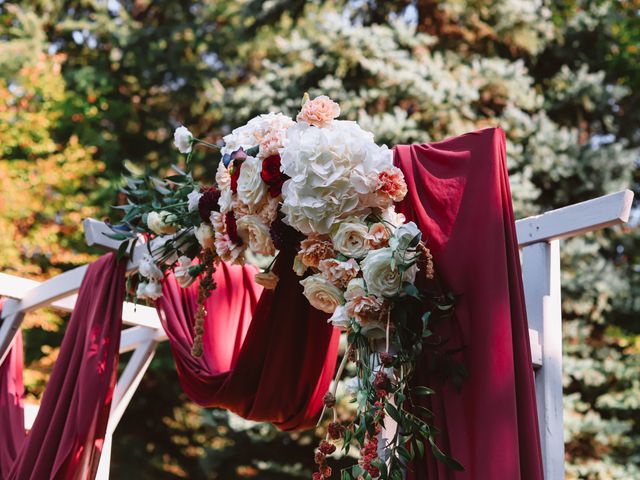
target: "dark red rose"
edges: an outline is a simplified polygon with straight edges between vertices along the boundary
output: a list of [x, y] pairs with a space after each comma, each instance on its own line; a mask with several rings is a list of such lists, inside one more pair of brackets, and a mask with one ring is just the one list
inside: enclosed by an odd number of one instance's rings
[[231, 241], [238, 245], [242, 244], [242, 239], [238, 236], [236, 219], [233, 212], [228, 212], [225, 217], [225, 221], [227, 233]]
[[234, 194], [237, 193], [238, 180], [240, 173], [242, 164], [244, 160], [242, 159], [237, 159], [233, 161], [233, 169], [230, 175], [231, 179], [231, 189]]
[[213, 187], [206, 187], [201, 190], [202, 196], [199, 201], [198, 206], [198, 211], [201, 218], [203, 222], [210, 223], [210, 216], [213, 211], [219, 211], [218, 203], [221, 193], [217, 188]]
[[273, 155], [263, 160], [261, 175], [262, 180], [269, 186], [269, 193], [271, 197], [276, 197], [280, 195], [283, 184], [289, 177], [280, 171], [281, 159], [279, 155]]
[[276, 154], [268, 157], [263, 160], [262, 165], [261, 177], [264, 182], [270, 185], [278, 181], [283, 174], [280, 170], [281, 160], [280, 155]]

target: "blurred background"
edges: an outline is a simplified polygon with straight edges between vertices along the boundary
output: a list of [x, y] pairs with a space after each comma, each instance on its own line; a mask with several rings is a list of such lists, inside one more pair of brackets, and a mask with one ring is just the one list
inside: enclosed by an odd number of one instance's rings
[[[343, 118], [354, 119], [388, 145], [431, 142], [479, 128], [499, 125], [506, 131], [513, 198], [518, 218], [626, 188], [638, 189], [638, 148], [640, 141], [640, 0], [454, 0], [376, 1], [228, 0], [31, 0], [0, 3], [0, 271], [43, 279], [94, 259], [99, 253], [84, 245], [80, 221], [85, 217], [112, 218], [125, 165], [154, 174], [164, 174], [172, 163], [182, 161], [172, 146], [172, 130], [182, 122], [196, 135], [213, 143], [254, 115], [272, 110], [295, 114], [304, 92], [329, 95], [341, 104]], [[573, 239], [562, 245], [567, 479], [640, 479], [640, 231], [619, 228]], [[267, 425], [250, 423], [222, 411], [200, 409], [186, 399], [179, 386], [167, 345], [161, 347], [114, 436], [112, 478], [166, 479], [309, 478], [313, 465], [313, 433], [284, 434]], [[42, 395], [68, 319], [50, 310], [30, 315], [25, 324], [28, 397], [34, 402]], [[196, 174], [205, 181], [214, 174], [218, 156], [201, 150], [195, 157]]]

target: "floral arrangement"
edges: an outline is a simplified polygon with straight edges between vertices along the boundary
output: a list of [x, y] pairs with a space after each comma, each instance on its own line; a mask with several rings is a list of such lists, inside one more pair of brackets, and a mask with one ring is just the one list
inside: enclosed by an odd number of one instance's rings
[[[212, 276], [219, 261], [243, 264], [253, 255], [274, 256], [284, 248], [297, 251], [293, 266], [308, 301], [314, 307], [330, 315], [328, 321], [346, 332], [348, 345], [331, 390], [324, 397], [325, 410], [333, 410], [333, 419], [315, 455], [317, 469], [312, 480], [331, 478], [327, 457], [340, 445], [347, 454], [354, 443], [360, 446], [360, 461], [350, 469], [342, 471], [341, 478], [400, 479], [414, 455], [423, 455], [426, 443], [437, 458], [458, 469], [462, 467], [439, 450], [435, 441], [436, 430], [429, 422], [432, 413], [417, 404], [418, 396], [433, 394], [431, 389], [410, 385], [416, 362], [426, 345], [436, 348], [440, 342], [430, 329], [431, 322], [448, 317], [453, 309], [452, 297], [437, 289], [431, 256], [416, 225], [395, 211], [395, 206], [408, 192], [402, 171], [393, 166], [391, 150], [375, 143], [372, 134], [361, 129], [357, 122], [339, 120], [340, 106], [324, 95], [311, 100], [306, 94], [295, 121], [279, 112], [260, 115], [225, 136], [213, 186], [199, 185], [190, 174], [174, 166], [177, 173], [162, 180], [155, 178], [129, 178], [123, 192], [129, 197], [122, 223], [113, 227], [112, 237], [123, 241], [120, 254], [133, 247], [140, 234], [156, 239], [140, 265], [137, 298], [157, 299], [161, 294], [161, 280], [170, 269], [183, 288], [200, 279], [193, 356], [202, 355], [204, 301], [215, 286]], [[357, 409], [355, 421], [339, 423], [336, 408], [336, 388], [348, 362], [354, 362], [357, 375], [352, 388]], [[219, 148], [193, 136], [183, 125], [175, 131], [175, 146], [190, 160], [195, 146]], [[257, 274], [254, 280], [269, 290], [277, 286], [278, 278], [269, 267]], [[388, 414], [399, 426], [391, 437], [383, 438], [383, 422]]]

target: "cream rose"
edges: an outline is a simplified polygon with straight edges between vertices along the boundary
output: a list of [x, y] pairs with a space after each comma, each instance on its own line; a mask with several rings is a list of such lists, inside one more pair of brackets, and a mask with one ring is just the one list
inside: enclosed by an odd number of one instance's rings
[[150, 212], [147, 216], [147, 225], [150, 230], [159, 235], [162, 234], [170, 234], [176, 232], [176, 227], [170, 224], [174, 219], [174, 215], [167, 211], [163, 211], [159, 212]]
[[300, 281], [300, 283], [304, 288], [303, 293], [313, 307], [327, 313], [334, 313], [337, 307], [341, 305], [343, 301], [342, 292], [330, 282], [328, 281], [319, 274], [314, 274]]
[[243, 240], [248, 243], [249, 249], [255, 253], [266, 255], [271, 255], [275, 254], [275, 249], [269, 231], [269, 227], [262, 222], [258, 216], [254, 215], [246, 215], [237, 220], [237, 225], [238, 233]]
[[399, 294], [402, 283], [402, 275], [399, 269], [393, 261], [393, 253], [390, 247], [370, 251], [361, 263], [364, 279], [369, 293], [381, 297], [392, 297]]
[[361, 278], [355, 278], [348, 283], [344, 296], [346, 300], [352, 300], [358, 297], [366, 296], [366, 292], [364, 280]]
[[328, 323], [331, 323], [335, 327], [342, 329], [347, 329], [351, 324], [351, 318], [347, 314], [344, 306], [340, 305], [335, 310], [332, 316], [328, 319]]
[[348, 257], [359, 259], [364, 257], [370, 249], [367, 246], [366, 238], [368, 234], [368, 229], [365, 223], [358, 220], [351, 220], [340, 223], [337, 229], [332, 235], [332, 239], [334, 247], [337, 251]]
[[267, 188], [261, 177], [262, 165], [262, 160], [255, 157], [248, 157], [242, 164], [239, 177], [238, 178], [237, 195], [240, 200], [247, 205], [254, 207], [260, 204], [267, 191]]
[[211, 226], [205, 223], [201, 223], [194, 231], [196, 239], [204, 249], [214, 248], [214, 232]]

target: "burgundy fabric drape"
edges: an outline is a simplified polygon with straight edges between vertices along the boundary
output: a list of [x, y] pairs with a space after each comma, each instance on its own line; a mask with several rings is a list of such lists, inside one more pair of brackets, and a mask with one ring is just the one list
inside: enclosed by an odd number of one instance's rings
[[264, 290], [252, 280], [257, 270], [250, 266], [230, 266], [220, 263], [215, 275], [217, 286], [205, 304], [208, 312], [203, 341], [204, 355], [195, 359], [190, 352], [194, 334], [193, 329], [196, 307], [197, 285], [182, 290], [172, 276], [163, 285], [163, 295], [158, 301], [158, 311], [168, 336], [182, 386], [189, 397], [201, 406], [226, 408], [248, 419], [270, 422], [284, 430], [307, 428], [314, 424], [322, 406], [322, 398], [327, 390], [335, 368], [339, 335], [327, 322], [327, 316], [311, 307], [303, 295], [299, 280], [291, 268], [293, 256], [291, 252], [281, 252], [273, 270], [281, 278], [275, 290]]
[[417, 223], [433, 253], [436, 269], [449, 289], [459, 296], [454, 320], [444, 325], [439, 333], [448, 338], [451, 349], [462, 348], [456, 359], [463, 362], [469, 373], [459, 392], [452, 384], [429, 372], [427, 364], [420, 365], [416, 382], [435, 387], [437, 395], [428, 398], [427, 406], [434, 411], [436, 424], [442, 432], [437, 443], [465, 466], [465, 473], [456, 473], [430, 457], [415, 466], [411, 479], [445, 480], [480, 479], [538, 480], [543, 478], [533, 374], [514, 219], [506, 165], [505, 138], [502, 130], [493, 128], [478, 131], [440, 142], [426, 145], [396, 146], [395, 163], [404, 173], [410, 191], [398, 210]]
[[[0, 479], [5, 479], [24, 441], [25, 436], [24, 427], [24, 414], [23, 399], [24, 395], [23, 376], [23, 357], [22, 334], [18, 332], [13, 345], [7, 357], [0, 367]], [[0, 315], [2, 311], [3, 299], [0, 299]]]
[[[98, 465], [116, 379], [120, 338], [122, 306], [125, 292], [125, 263], [117, 261], [114, 254], [108, 254], [89, 266], [80, 290], [75, 308], [64, 336], [59, 355], [43, 396], [39, 412], [32, 429], [17, 452], [9, 473], [1, 472], [6, 480], [80, 479], [93, 478]], [[14, 385], [18, 386], [21, 366], [15, 370]], [[2, 396], [6, 395], [3, 382], [8, 378], [3, 376], [0, 380], [3, 384]], [[3, 456], [10, 451], [0, 444]], [[21, 346], [14, 344], [14, 352], [21, 351]], [[12, 368], [9, 362], [4, 368]], [[2, 468], [6, 465], [3, 457]]]

